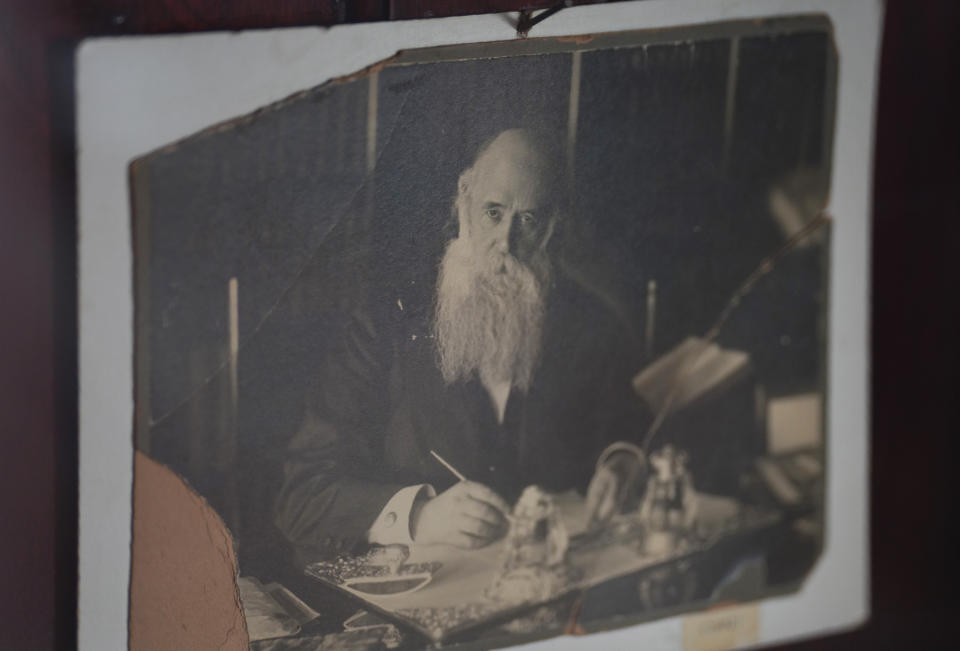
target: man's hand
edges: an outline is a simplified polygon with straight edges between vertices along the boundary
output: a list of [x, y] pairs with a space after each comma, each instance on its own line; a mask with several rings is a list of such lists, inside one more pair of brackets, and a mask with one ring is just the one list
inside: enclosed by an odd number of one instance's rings
[[431, 544], [445, 544], [467, 549], [480, 548], [496, 540], [505, 534], [507, 521], [505, 515], [510, 509], [503, 499], [492, 490], [481, 484], [468, 481], [462, 481], [439, 495], [426, 501], [411, 515], [413, 538], [416, 543]]
[[621, 509], [629, 492], [636, 484], [643, 467], [639, 458], [629, 453], [617, 452], [598, 467], [589, 484], [586, 497], [586, 509], [588, 530], [606, 522]]

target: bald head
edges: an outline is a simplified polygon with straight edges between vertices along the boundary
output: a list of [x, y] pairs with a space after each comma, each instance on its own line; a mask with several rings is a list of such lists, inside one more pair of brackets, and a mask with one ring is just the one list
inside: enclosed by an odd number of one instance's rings
[[546, 186], [548, 190], [552, 190], [560, 167], [558, 158], [550, 142], [544, 137], [524, 129], [511, 129], [501, 133], [481, 149], [471, 169], [478, 177], [489, 176], [505, 181], [504, 176], [513, 173], [524, 173]]

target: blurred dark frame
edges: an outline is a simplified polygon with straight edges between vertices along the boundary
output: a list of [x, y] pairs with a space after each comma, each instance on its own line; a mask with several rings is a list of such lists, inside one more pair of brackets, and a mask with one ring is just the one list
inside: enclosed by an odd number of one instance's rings
[[[85, 36], [161, 33], [387, 20], [551, 7], [552, 1], [473, 0], [453, 3], [436, 0], [382, 1], [290, 0], [281, 4], [256, 0], [86, 0], [8, 0], [0, 8], [0, 291], [6, 309], [0, 323], [0, 451], [3, 598], [0, 607], [0, 649], [66, 649], [76, 645], [77, 456], [76, 221], [74, 145], [73, 46]], [[960, 413], [957, 333], [960, 325], [953, 259], [960, 236], [957, 183], [960, 178], [960, 106], [950, 92], [960, 85], [960, 5], [953, 0], [889, 0], [886, 12], [877, 121], [873, 230], [871, 529], [872, 561], [872, 621], [857, 631], [778, 647], [793, 649], [949, 648], [957, 635], [950, 627], [958, 599], [954, 579], [957, 562], [949, 531], [956, 510], [950, 480], [954, 433]], [[504, 21], [505, 39], [513, 29]]]

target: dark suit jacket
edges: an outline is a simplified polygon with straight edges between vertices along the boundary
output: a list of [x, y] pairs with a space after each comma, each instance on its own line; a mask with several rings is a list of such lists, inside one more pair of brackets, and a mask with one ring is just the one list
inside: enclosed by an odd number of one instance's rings
[[511, 392], [502, 425], [498, 424], [489, 395], [477, 379], [446, 385], [436, 365], [434, 343], [429, 333], [429, 309], [411, 310], [385, 299], [376, 302], [381, 309], [357, 309], [345, 318], [333, 346], [318, 369], [316, 385], [309, 393], [302, 425], [289, 446], [275, 524], [299, 548], [321, 554], [352, 547], [361, 540], [391, 496], [404, 486], [429, 482], [439, 493], [457, 480], [428, 454], [432, 448], [470, 479], [488, 485], [511, 503], [528, 484], [537, 484], [550, 491], [585, 490], [601, 451], [615, 440], [640, 441], [650, 417], [630, 388], [630, 378], [639, 365], [631, 350], [629, 334], [596, 297], [567, 280], [558, 280], [548, 300], [542, 357], [529, 392]]

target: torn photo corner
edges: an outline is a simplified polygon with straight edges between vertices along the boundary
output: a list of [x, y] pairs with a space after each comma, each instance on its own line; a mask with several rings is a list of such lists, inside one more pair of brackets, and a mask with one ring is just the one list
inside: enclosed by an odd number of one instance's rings
[[[250, 33], [90, 42], [79, 56], [82, 461], [81, 604], [116, 587], [88, 574], [99, 553], [122, 543], [92, 525], [131, 515], [97, 508], [90, 497], [127, 481], [166, 518], [146, 476], [93, 455], [125, 443], [181, 480], [226, 533], [237, 570], [235, 617], [247, 616], [238, 648], [505, 647], [577, 632], [658, 648], [731, 648], [855, 625], [866, 612], [866, 506], [865, 349], [837, 345], [842, 326], [865, 333], [866, 228], [870, 130], [847, 120], [851, 107], [872, 112], [872, 89], [842, 80], [873, 74], [880, 13], [875, 2], [802, 2], [800, 12], [769, 0], [735, 4], [637, 3], [564, 9], [521, 39], [508, 39], [485, 17], [347, 27]], [[204, 613], [178, 543], [142, 521], [132, 529], [132, 577], [162, 575], [185, 582], [174, 612]], [[152, 586], [139, 584], [118, 607], [103, 600], [90, 607], [120, 625], [149, 623], [175, 644], [190, 645], [190, 632], [174, 615], [142, 617]], [[122, 301], [134, 327], [107, 347], [92, 332], [107, 317], [94, 295]], [[122, 52], [133, 70], [115, 78], [131, 95], [122, 101], [99, 86]], [[118, 382], [97, 385], [95, 366], [118, 354], [132, 362]], [[115, 635], [81, 610], [81, 649]], [[95, 411], [95, 391], [121, 405], [124, 389], [135, 398], [129, 410]], [[700, 614], [733, 602], [728, 625], [711, 627]], [[160, 118], [162, 105], [186, 96], [180, 117]], [[378, 624], [344, 628], [360, 607]], [[176, 66], [178, 47], [197, 62], [189, 71]], [[359, 44], [343, 62], [328, 59], [350, 42]], [[127, 126], [106, 142], [107, 118]]]

